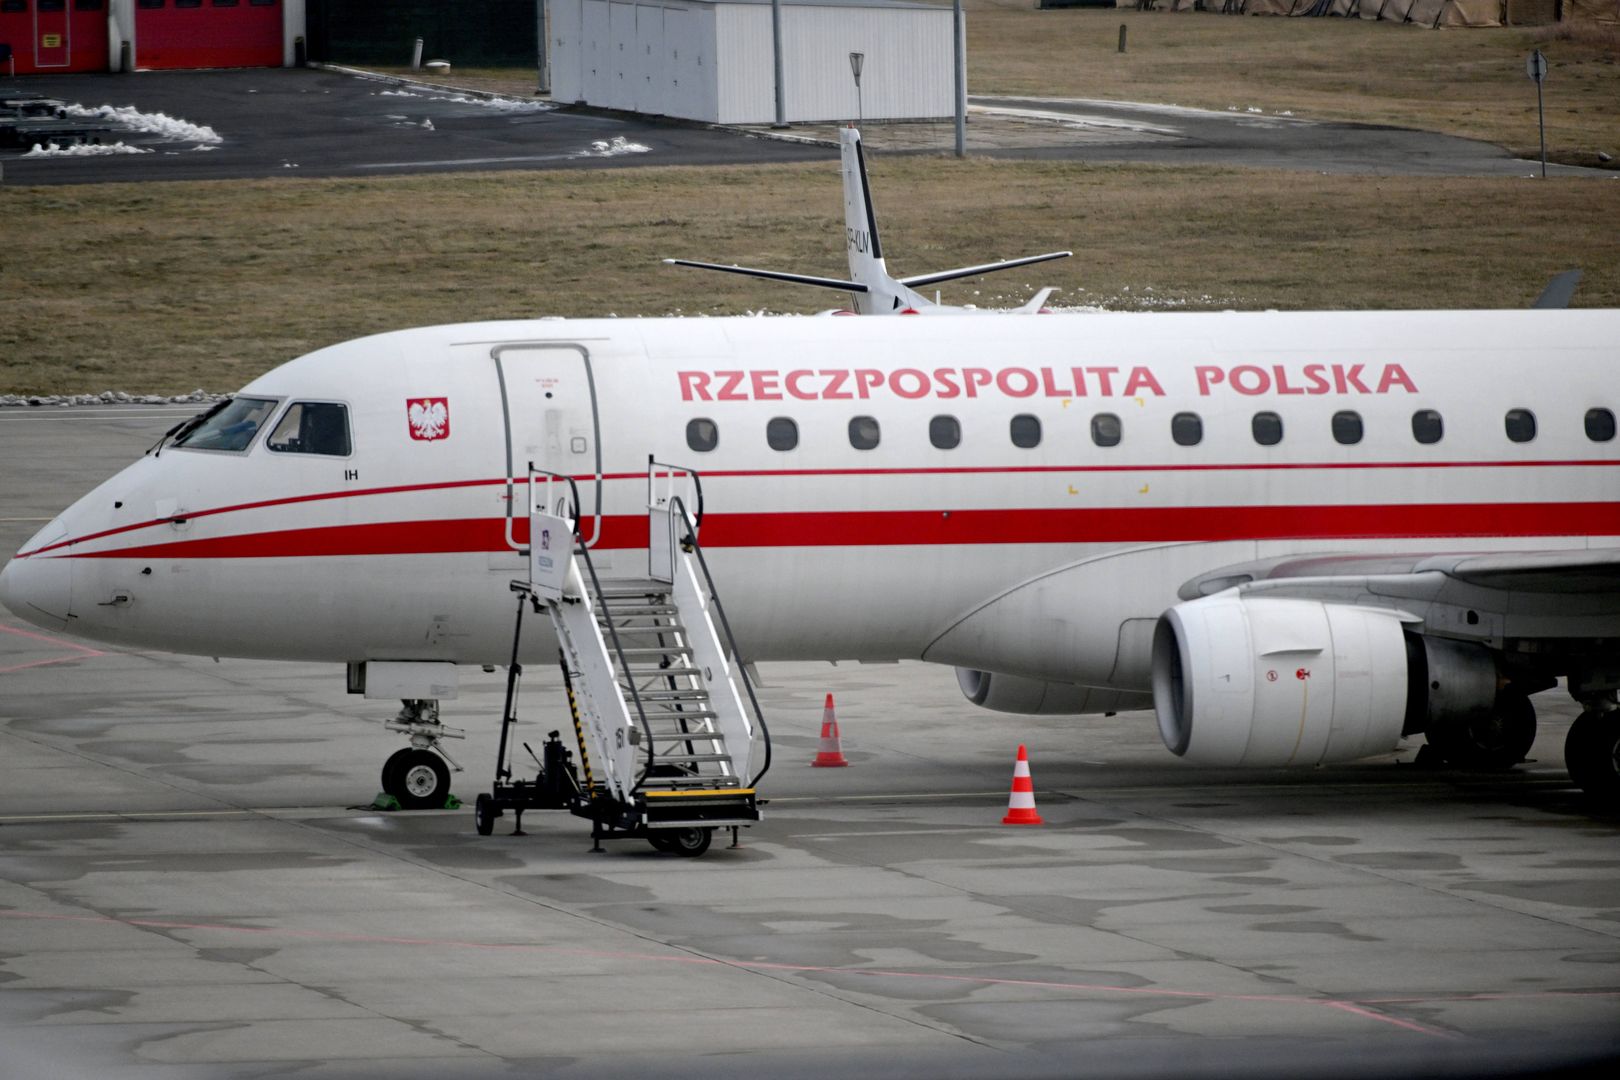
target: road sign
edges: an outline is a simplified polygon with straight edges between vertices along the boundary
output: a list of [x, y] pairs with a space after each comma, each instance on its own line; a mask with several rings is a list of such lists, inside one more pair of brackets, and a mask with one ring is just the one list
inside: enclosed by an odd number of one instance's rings
[[1526, 64], [1526, 73], [1529, 78], [1539, 84], [1546, 78], [1548, 68], [1547, 61], [1543, 53], [1539, 49], [1533, 51], [1527, 59]]

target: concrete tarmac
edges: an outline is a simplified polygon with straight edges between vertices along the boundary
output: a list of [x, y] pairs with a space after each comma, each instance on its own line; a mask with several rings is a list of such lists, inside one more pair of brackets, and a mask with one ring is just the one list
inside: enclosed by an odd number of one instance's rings
[[[1412, 765], [1414, 746], [1382, 759], [1311, 771], [1205, 771], [1183, 765], [1161, 747], [1149, 713], [1085, 719], [1005, 717], [968, 706], [947, 670], [918, 665], [766, 664], [763, 702], [776, 739], [766, 822], [693, 861], [627, 842], [592, 855], [583, 821], [531, 812], [525, 836], [476, 836], [470, 811], [371, 812], [381, 762], [401, 741], [381, 728], [393, 709], [344, 694], [340, 668], [121, 652], [50, 635], [0, 615], [0, 1075], [88, 1077], [797, 1076], [1305, 1076], [1597, 1074], [1620, 1053], [1620, 822], [1587, 813], [1561, 766], [1560, 742], [1576, 709], [1554, 692], [1536, 698], [1543, 726], [1530, 762], [1504, 775], [1439, 774]], [[185, 407], [0, 409], [0, 551], [13, 552], [39, 524], [151, 443]], [[468, 729], [454, 790], [468, 801], [491, 781], [503, 677], [473, 674], [444, 720]], [[567, 723], [554, 673], [532, 668], [521, 697], [527, 742]], [[1001, 826], [1017, 744], [1029, 747], [1042, 826]], [[835, 693], [849, 769], [811, 769], [825, 692]]]

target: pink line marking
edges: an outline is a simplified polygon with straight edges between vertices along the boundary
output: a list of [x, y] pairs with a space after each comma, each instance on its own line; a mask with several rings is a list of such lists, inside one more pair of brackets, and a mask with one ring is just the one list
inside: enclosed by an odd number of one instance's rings
[[0, 625], [0, 632], [7, 633], [56, 646], [73, 650], [74, 655], [39, 660], [0, 668], [0, 675], [14, 673], [35, 668], [59, 664], [82, 658], [106, 656], [105, 652], [72, 642], [54, 638], [36, 632], [10, 626]]
[[89, 656], [101, 656], [107, 654], [98, 650], [72, 642], [52, 637], [32, 631], [0, 624], [0, 632], [8, 633], [71, 649]]
[[[373, 935], [266, 927], [242, 927], [217, 924], [150, 919], [118, 919], [110, 917], [43, 913], [8, 910], [0, 913], [5, 918], [114, 925], [165, 930], [209, 931], [318, 941], [502, 951], [534, 951], [607, 959], [708, 966], [803, 974], [821, 974], [920, 980], [990, 986], [1011, 986], [1060, 991], [1181, 999], [1325, 1007], [1429, 1037], [1456, 1039], [1461, 1035], [1382, 1013], [1350, 1001], [1278, 995], [1229, 993], [1073, 982], [795, 964], [575, 948], [537, 944], [472, 942], [459, 940]], [[1401, 999], [1415, 1005], [1432, 999]]]

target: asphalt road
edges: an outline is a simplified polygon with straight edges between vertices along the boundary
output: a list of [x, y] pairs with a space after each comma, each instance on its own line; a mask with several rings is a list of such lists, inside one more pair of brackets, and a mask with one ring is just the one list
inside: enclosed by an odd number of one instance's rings
[[[35, 184], [301, 176], [367, 176], [496, 169], [606, 168], [650, 164], [702, 165], [834, 159], [832, 125], [796, 128], [786, 140], [767, 128], [727, 130], [554, 108], [538, 100], [496, 102], [321, 70], [265, 69], [35, 77], [0, 84], [92, 107], [128, 105], [212, 129], [218, 142], [157, 134], [119, 133], [106, 136], [146, 152], [92, 157], [24, 158], [19, 150], [0, 151], [5, 183]], [[1423, 132], [1237, 111], [1225, 112], [1082, 99], [974, 97], [968, 133], [969, 152], [1010, 158], [1258, 167], [1321, 173], [1453, 175], [1527, 175], [1539, 168], [1486, 143]], [[872, 125], [865, 134], [870, 148], [891, 151], [947, 152], [954, 144], [950, 123]], [[1614, 178], [1615, 173], [1553, 165], [1552, 173]]]
[[[766, 664], [763, 699], [776, 741], [766, 820], [732, 848], [687, 861], [631, 842], [591, 855], [583, 822], [531, 812], [525, 836], [476, 836], [469, 811], [369, 812], [381, 760], [401, 742], [381, 728], [392, 708], [345, 695], [340, 668], [121, 652], [42, 633], [0, 612], [0, 1075], [103, 1078], [556, 1076], [749, 1077], [1289, 1077], [1612, 1075], [1620, 1047], [1620, 822], [1589, 816], [1564, 773], [1558, 749], [1575, 708], [1555, 691], [1536, 697], [1543, 725], [1530, 762], [1502, 776], [1427, 772], [1411, 764], [1414, 748], [1367, 762], [1308, 771], [1194, 770], [1167, 754], [1147, 713], [1084, 719], [999, 716], [966, 705], [948, 671], [921, 665]], [[0, 409], [0, 554], [149, 444], [184, 407]], [[454, 789], [467, 800], [491, 780], [502, 677], [470, 673], [444, 720], [469, 729]], [[524, 681], [522, 739], [568, 725], [555, 675], [536, 669]], [[1041, 827], [1001, 826], [1017, 744], [1029, 744]], [[835, 693], [849, 769], [812, 769], [824, 692]]]
[[[448, 91], [427, 90], [312, 68], [28, 77], [7, 85], [90, 107], [135, 105], [144, 114], [158, 113], [212, 129], [222, 140], [216, 144], [150, 135], [110, 135], [152, 153], [28, 160], [15, 150], [0, 152], [6, 184], [23, 184], [235, 179], [280, 176], [370, 176], [500, 169], [610, 168], [619, 165], [704, 165], [834, 159], [837, 152], [821, 147], [765, 140], [744, 134], [554, 109], [539, 101], [510, 102], [506, 107]], [[647, 148], [642, 153], [624, 149], [626, 143]]]

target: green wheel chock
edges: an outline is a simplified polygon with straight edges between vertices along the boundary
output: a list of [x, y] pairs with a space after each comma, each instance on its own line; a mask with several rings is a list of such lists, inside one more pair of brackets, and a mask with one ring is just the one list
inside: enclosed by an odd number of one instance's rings
[[463, 802], [457, 796], [452, 793], [447, 795], [444, 809], [449, 810], [457, 810], [463, 808]]
[[401, 811], [401, 806], [397, 798], [390, 794], [379, 792], [371, 805], [367, 809], [378, 811]]

